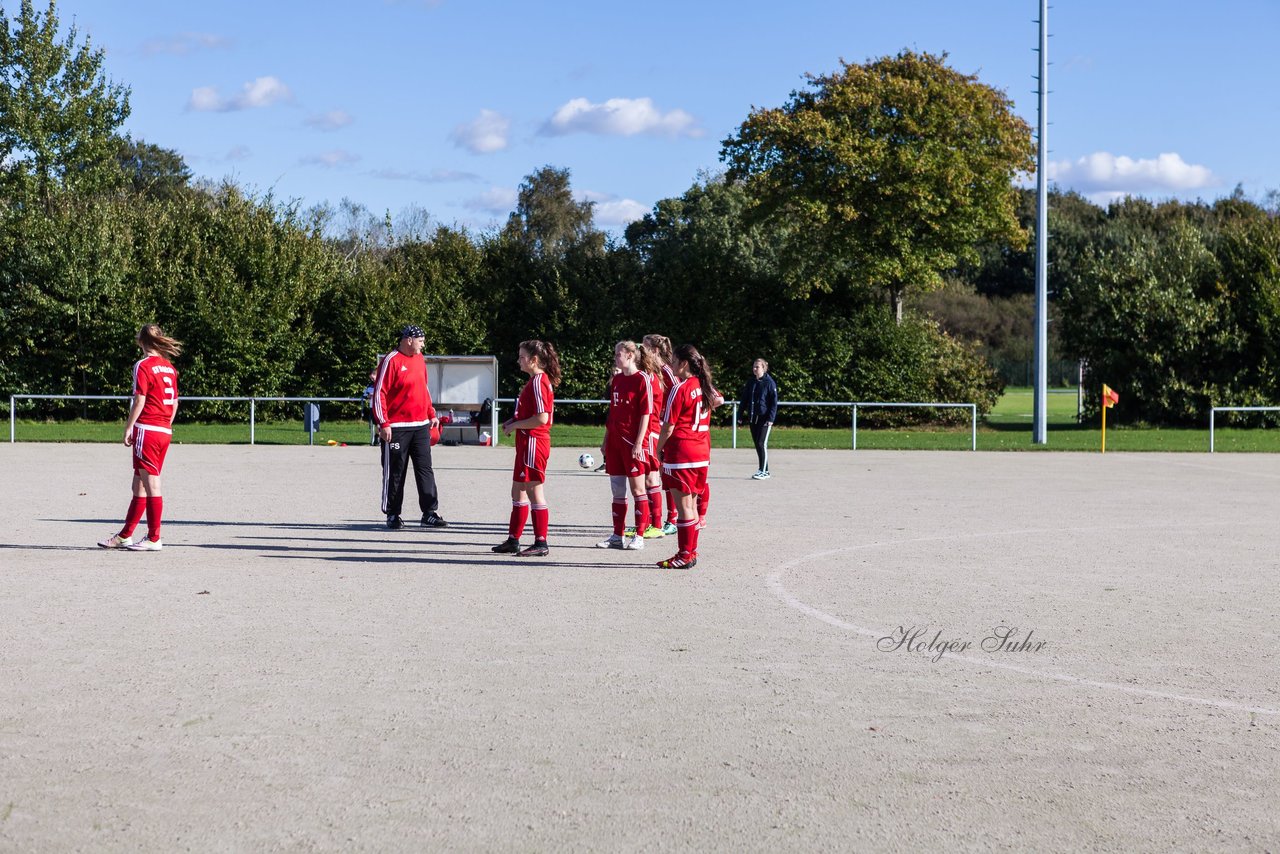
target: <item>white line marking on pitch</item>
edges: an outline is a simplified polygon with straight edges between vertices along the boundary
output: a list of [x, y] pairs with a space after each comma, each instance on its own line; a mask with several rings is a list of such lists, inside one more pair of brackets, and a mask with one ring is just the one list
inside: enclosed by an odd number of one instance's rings
[[[847, 552], [930, 541], [985, 538], [1043, 533], [1060, 533], [1071, 530], [1095, 532], [1106, 529], [1094, 527], [1086, 529], [1033, 529], [961, 535], [941, 535], [863, 544], [814, 553], [786, 563], [768, 577], [768, 585], [771, 591], [790, 607], [830, 625], [865, 636], [878, 638], [884, 636], [882, 632], [853, 624], [826, 613], [798, 599], [782, 584], [782, 577], [790, 570], [806, 562]], [[1228, 710], [1276, 716], [1280, 716], [1280, 709], [1248, 705], [1220, 699], [1199, 697], [1136, 687], [1117, 683], [1094, 680], [1063, 672], [1050, 672], [947, 652], [944, 657], [960, 662], [1010, 671], [1039, 678], [1142, 696], [1209, 706]], [[1114, 526], [1120, 529], [1148, 526]]]

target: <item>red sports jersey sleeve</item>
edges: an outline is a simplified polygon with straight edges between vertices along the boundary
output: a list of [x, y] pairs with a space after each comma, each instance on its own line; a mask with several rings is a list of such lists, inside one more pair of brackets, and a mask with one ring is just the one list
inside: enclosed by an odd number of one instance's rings
[[655, 435], [659, 433], [662, 421], [661, 417], [661, 409], [664, 398], [664, 392], [661, 371], [648, 375], [650, 387], [650, 409], [649, 432]]
[[145, 402], [137, 423], [150, 426], [170, 428], [178, 397], [177, 372], [169, 361], [159, 356], [149, 356], [137, 362], [134, 367], [133, 392], [135, 396], [145, 396]]

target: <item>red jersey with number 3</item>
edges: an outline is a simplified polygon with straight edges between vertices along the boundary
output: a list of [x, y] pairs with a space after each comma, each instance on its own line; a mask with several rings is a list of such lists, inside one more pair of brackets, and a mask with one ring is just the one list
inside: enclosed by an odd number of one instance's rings
[[160, 356], [148, 356], [137, 362], [134, 367], [133, 394], [145, 396], [145, 403], [137, 422], [143, 425], [170, 428], [178, 398], [177, 371], [169, 361]]
[[672, 426], [672, 432], [663, 449], [663, 466], [671, 468], [689, 468], [709, 464], [711, 447], [709, 426], [710, 420], [710, 407], [704, 401], [701, 386], [696, 377], [679, 381], [669, 392], [663, 412], [663, 422]]

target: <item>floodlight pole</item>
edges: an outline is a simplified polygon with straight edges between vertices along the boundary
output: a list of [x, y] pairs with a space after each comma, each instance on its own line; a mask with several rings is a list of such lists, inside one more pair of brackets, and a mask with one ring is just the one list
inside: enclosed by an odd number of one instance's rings
[[1038, 114], [1036, 262], [1036, 296], [1034, 406], [1033, 413], [1033, 444], [1047, 444], [1047, 334], [1048, 316], [1047, 259], [1047, 107], [1048, 29], [1047, 22], [1048, 0], [1040, 0], [1039, 37]]

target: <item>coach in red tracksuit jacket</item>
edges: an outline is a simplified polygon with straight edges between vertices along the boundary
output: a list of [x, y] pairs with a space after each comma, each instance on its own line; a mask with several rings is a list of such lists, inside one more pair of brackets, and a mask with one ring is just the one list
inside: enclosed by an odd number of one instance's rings
[[381, 359], [374, 381], [373, 412], [382, 446], [382, 468], [383, 474], [382, 507], [388, 528], [395, 530], [405, 526], [401, 517], [405, 480], [410, 459], [413, 463], [422, 517], [421, 524], [425, 527], [444, 528], [448, 524], [438, 513], [438, 496], [431, 460], [431, 431], [439, 425], [427, 385], [425, 360], [422, 355], [425, 333], [420, 327], [411, 325], [402, 329], [399, 347]]

